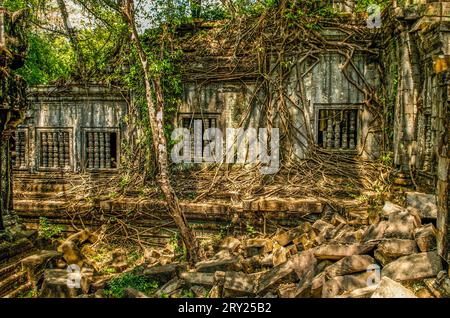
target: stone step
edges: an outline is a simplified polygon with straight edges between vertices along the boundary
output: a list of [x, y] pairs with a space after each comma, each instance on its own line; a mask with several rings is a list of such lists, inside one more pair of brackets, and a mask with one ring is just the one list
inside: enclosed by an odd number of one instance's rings
[[19, 241], [12, 243], [7, 244], [3, 243], [0, 249], [0, 267], [3, 268], [11, 265], [15, 263], [23, 258], [28, 256], [35, 252], [36, 250], [32, 243], [26, 239], [20, 239]]
[[[27, 211], [37, 213], [49, 211], [53, 212], [62, 211], [63, 214], [67, 207], [67, 201], [62, 198], [47, 200], [40, 200], [26, 199], [16, 200], [14, 203], [14, 208], [17, 214], [20, 216], [22, 211]], [[77, 209], [89, 209], [95, 206], [89, 203], [85, 204], [77, 205]]]

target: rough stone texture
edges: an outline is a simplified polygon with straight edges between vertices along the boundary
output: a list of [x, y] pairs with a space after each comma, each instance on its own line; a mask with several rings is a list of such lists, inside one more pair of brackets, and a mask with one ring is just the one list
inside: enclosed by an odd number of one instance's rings
[[168, 264], [166, 265], [158, 265], [147, 268], [143, 271], [144, 275], [150, 279], [155, 279], [164, 282], [166, 282], [170, 280], [176, 276], [178, 271], [180, 270], [180, 268], [178, 264]]
[[383, 277], [381, 280], [379, 285], [371, 297], [372, 298], [417, 298], [414, 293], [399, 283], [387, 277]]
[[400, 212], [394, 212], [389, 215], [388, 227], [386, 229], [384, 233], [384, 237], [389, 238], [409, 239], [413, 239], [413, 233], [414, 229], [420, 226], [420, 219], [416, 216], [410, 211], [404, 211]]
[[92, 276], [92, 272], [86, 271], [82, 269], [80, 274], [79, 287], [76, 287], [76, 284], [72, 285], [68, 283], [75, 283], [75, 281], [71, 279], [67, 270], [57, 269], [52, 269], [50, 270], [46, 270], [44, 274], [44, 278], [39, 297], [46, 298], [72, 298], [88, 292]]
[[387, 228], [389, 224], [387, 221], [382, 221], [378, 223], [370, 225], [364, 233], [362, 237], [362, 242], [365, 243], [374, 240], [378, 240], [382, 239]]
[[437, 276], [436, 278], [426, 279], [424, 281], [425, 285], [429, 288], [436, 298], [450, 298], [450, 278], [446, 272], [445, 271], [441, 271]]
[[367, 271], [368, 267], [376, 263], [372, 257], [368, 255], [354, 255], [348, 256], [343, 258], [337, 262], [330, 266], [325, 269], [325, 273], [330, 277], [341, 276], [354, 273], [360, 272]]
[[260, 277], [257, 285], [256, 294], [259, 295], [265, 294], [274, 284], [279, 283], [290, 283], [294, 281], [299, 280], [296, 273], [291, 259], [285, 263], [281, 264], [277, 266], [265, 273]]
[[184, 285], [184, 281], [178, 278], [179, 277], [175, 277], [169, 281], [162, 286], [161, 287], [156, 293], [160, 297], [164, 295], [170, 295], [180, 288]]
[[138, 290], [134, 289], [135, 288], [127, 287], [129, 288], [125, 288], [124, 291], [125, 298], [149, 298], [148, 296]]
[[436, 276], [442, 269], [442, 262], [437, 252], [428, 252], [424, 253], [419, 253], [401, 257], [385, 266], [381, 272], [382, 277], [386, 276], [396, 281], [404, 281], [424, 279]]
[[352, 291], [343, 293], [342, 295], [335, 297], [338, 298], [370, 298], [374, 292], [378, 287], [377, 285], [371, 285], [373, 286], [363, 287], [365, 288], [356, 289]]
[[399, 257], [412, 254], [418, 252], [416, 243], [414, 240], [394, 239], [386, 239], [380, 243], [374, 253], [375, 258], [383, 265], [388, 263]]
[[347, 245], [329, 244], [325, 244], [318, 247], [314, 250], [314, 256], [318, 259], [323, 259], [338, 260], [347, 256], [365, 254], [374, 248], [375, 245], [371, 244], [361, 244], [357, 243], [355, 244]]
[[179, 277], [185, 281], [187, 283], [191, 285], [212, 286], [214, 285], [215, 281], [215, 277], [214, 273], [207, 273], [187, 272], [182, 272]]
[[417, 228], [414, 232], [414, 236], [417, 244], [421, 252], [426, 252], [437, 249], [436, 248], [436, 230], [433, 224], [427, 224], [427, 225], [420, 227], [422, 228]]
[[366, 272], [362, 273], [342, 276], [336, 276], [325, 282], [323, 286], [322, 295], [323, 298], [332, 298], [342, 294], [346, 292], [350, 292], [354, 290], [362, 288], [367, 287], [368, 283], [367, 283], [371, 273]]
[[239, 268], [239, 258], [237, 257], [228, 257], [230, 258], [223, 259], [219, 259], [207, 260], [200, 262], [196, 263], [196, 268], [198, 272], [207, 272], [212, 273], [218, 271], [238, 270]]
[[255, 281], [252, 276], [243, 273], [237, 272], [226, 272], [225, 277], [225, 281], [223, 286], [224, 290], [224, 297], [232, 297], [249, 296], [253, 296], [255, 291]]
[[236, 252], [239, 248], [241, 245], [241, 241], [236, 238], [232, 237], [226, 237], [221, 243], [220, 247], [221, 249], [225, 249], [231, 252]]
[[422, 218], [433, 219], [437, 219], [437, 200], [435, 195], [416, 192], [406, 192], [406, 201], [407, 207], [410, 207], [416, 209], [421, 217]]
[[386, 201], [382, 209], [383, 214], [385, 217], [389, 217], [390, 214], [397, 212], [401, 212], [405, 210], [405, 208], [389, 201]]

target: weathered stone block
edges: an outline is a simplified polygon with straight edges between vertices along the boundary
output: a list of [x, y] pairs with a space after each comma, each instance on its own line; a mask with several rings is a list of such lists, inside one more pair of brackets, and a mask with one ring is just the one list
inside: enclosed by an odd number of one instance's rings
[[223, 284], [224, 297], [232, 297], [249, 296], [253, 296], [255, 291], [255, 281], [253, 277], [247, 274], [239, 272], [226, 272], [224, 286]]
[[371, 297], [372, 298], [417, 298], [414, 293], [405, 287], [401, 284], [387, 277], [383, 277], [381, 280], [379, 285]]
[[206, 273], [188, 272], [184, 272], [179, 275], [180, 278], [184, 280], [187, 284], [192, 285], [213, 286], [215, 282], [215, 277], [214, 273]]
[[356, 244], [345, 245], [331, 244], [325, 244], [314, 249], [314, 254], [317, 259], [323, 259], [338, 260], [343, 258], [347, 256], [365, 254], [372, 250], [375, 246], [375, 244], [369, 244], [371, 243], [363, 244], [356, 243]]
[[437, 203], [435, 195], [416, 192], [406, 192], [406, 201], [407, 207], [413, 208], [417, 210], [421, 218], [436, 219], [437, 215]]
[[371, 256], [367, 255], [354, 255], [348, 256], [343, 258], [337, 262], [330, 266], [325, 269], [326, 275], [330, 277], [341, 276], [361, 272], [367, 271], [368, 267], [371, 265], [376, 264], [375, 260]]
[[225, 259], [217, 259], [207, 260], [199, 262], [196, 264], [196, 268], [198, 272], [207, 272], [212, 273], [218, 271], [224, 271], [240, 269], [238, 267], [239, 263], [239, 259], [237, 256], [233, 256]]
[[389, 201], [386, 201], [382, 209], [383, 214], [385, 217], [389, 217], [389, 215], [393, 213], [400, 212], [404, 211], [405, 209], [404, 207], [400, 206]]
[[417, 244], [421, 252], [426, 252], [431, 251], [436, 249], [436, 230], [433, 224], [428, 224], [426, 225], [416, 229], [414, 232], [414, 236]]
[[341, 276], [336, 276], [325, 282], [323, 286], [322, 295], [323, 298], [330, 298], [335, 297], [342, 294], [346, 292], [350, 292], [357, 289], [363, 288], [368, 286], [368, 280], [371, 274], [368, 272], [363, 273]]
[[374, 253], [375, 259], [379, 261], [383, 265], [384, 265], [394, 260], [399, 257], [408, 255], [413, 254], [418, 252], [416, 243], [414, 240], [394, 239], [386, 239], [380, 243]]
[[424, 253], [413, 254], [401, 257], [385, 266], [381, 272], [382, 277], [385, 276], [397, 281], [406, 281], [423, 279], [437, 276], [442, 269], [442, 263], [440, 258], [436, 252], [428, 252]]

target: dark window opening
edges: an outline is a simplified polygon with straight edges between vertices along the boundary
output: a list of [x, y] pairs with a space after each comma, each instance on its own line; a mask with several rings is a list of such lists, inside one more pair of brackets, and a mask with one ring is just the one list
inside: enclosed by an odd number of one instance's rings
[[207, 145], [208, 141], [203, 140], [204, 134], [206, 129], [212, 128], [216, 128], [217, 126], [217, 118], [194, 117], [190, 116], [192, 117], [186, 117], [182, 118], [182, 127], [185, 128], [189, 129], [190, 133], [191, 141], [191, 155], [193, 158], [194, 154], [194, 122], [197, 121], [201, 121], [202, 125], [202, 131], [201, 135], [202, 145], [202, 154], [203, 152], [203, 148]]
[[89, 131], [85, 133], [85, 154], [86, 161], [85, 159], [87, 169], [114, 169], [118, 167], [117, 132]]
[[339, 150], [355, 150], [357, 145], [358, 132], [358, 109], [352, 109], [339, 110], [333, 109], [320, 109], [318, 116], [318, 139], [317, 141], [319, 146], [326, 149]]
[[67, 131], [56, 131], [51, 131], [39, 132], [38, 136], [39, 140], [39, 146], [40, 150], [39, 157], [39, 168], [66, 168], [70, 167], [70, 133]]

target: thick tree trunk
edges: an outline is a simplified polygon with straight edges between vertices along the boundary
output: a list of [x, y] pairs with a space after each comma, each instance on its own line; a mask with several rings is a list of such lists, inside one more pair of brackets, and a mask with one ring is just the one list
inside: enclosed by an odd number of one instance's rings
[[79, 69], [81, 78], [85, 78], [85, 66], [83, 54], [78, 42], [77, 36], [74, 30], [69, 21], [69, 16], [66, 5], [64, 0], [57, 0], [58, 6], [60, 10], [63, 21], [68, 37], [77, 57], [77, 62]]
[[[148, 67], [148, 61], [141, 44], [139, 38], [135, 23], [133, 12], [133, 0], [126, 0], [122, 9], [123, 14], [126, 19], [132, 34], [132, 39], [137, 50], [144, 74], [144, 80], [146, 92], [146, 98], [153, 145], [155, 149], [156, 157], [159, 170], [158, 182], [167, 202], [168, 210], [176, 225], [187, 251], [188, 260], [192, 264], [196, 262], [201, 258], [199, 245], [194, 233], [189, 227], [184, 214], [180, 207], [178, 199], [170, 183], [168, 162], [167, 143], [164, 133], [163, 117], [164, 113], [164, 101], [159, 78], [151, 80]], [[153, 100], [153, 89], [156, 97], [156, 105]]]

